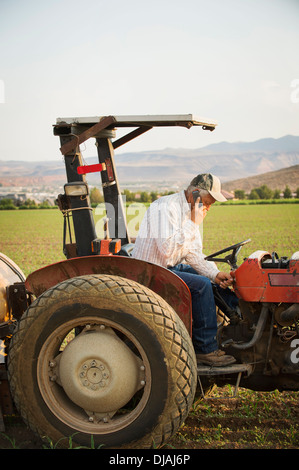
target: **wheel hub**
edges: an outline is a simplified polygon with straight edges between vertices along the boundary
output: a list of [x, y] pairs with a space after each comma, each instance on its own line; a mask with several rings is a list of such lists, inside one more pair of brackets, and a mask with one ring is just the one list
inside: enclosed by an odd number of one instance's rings
[[111, 375], [107, 365], [105, 366], [103, 362], [93, 359], [90, 361], [86, 361], [83, 365], [79, 370], [79, 376], [81, 381], [84, 386], [92, 390], [97, 390], [104, 387], [109, 386], [110, 380]]
[[108, 413], [110, 417], [119, 409], [125, 405], [144, 384], [143, 369], [142, 362], [131, 350], [114, 332], [111, 328], [106, 328], [102, 326], [83, 331], [67, 345], [60, 357], [58, 369], [58, 379], [69, 398], [88, 413]]

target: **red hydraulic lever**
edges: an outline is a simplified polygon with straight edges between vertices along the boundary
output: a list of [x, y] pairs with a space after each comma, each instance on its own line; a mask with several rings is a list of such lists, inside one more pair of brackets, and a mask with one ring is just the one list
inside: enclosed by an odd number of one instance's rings
[[78, 174], [83, 174], [96, 172], [106, 170], [106, 165], [104, 164], [94, 164], [90, 165], [86, 165], [78, 166], [77, 169]]

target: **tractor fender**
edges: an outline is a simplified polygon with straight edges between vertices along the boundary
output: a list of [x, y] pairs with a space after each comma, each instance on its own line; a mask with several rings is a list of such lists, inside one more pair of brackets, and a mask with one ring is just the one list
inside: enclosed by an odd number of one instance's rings
[[28, 292], [38, 297], [44, 292], [50, 288], [61, 282], [71, 278], [92, 274], [106, 274], [118, 276], [135, 281], [144, 286], [147, 287], [160, 296], [171, 306], [182, 320], [190, 335], [192, 330], [192, 313], [191, 294], [186, 284], [175, 274], [171, 271], [159, 265], [130, 257], [124, 256], [104, 256], [94, 255], [90, 256], [67, 259], [44, 267], [33, 272], [28, 276], [25, 282], [25, 286]]

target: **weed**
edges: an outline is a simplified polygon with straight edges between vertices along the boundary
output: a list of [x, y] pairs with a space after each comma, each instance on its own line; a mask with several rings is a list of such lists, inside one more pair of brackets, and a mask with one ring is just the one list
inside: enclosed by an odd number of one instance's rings
[[[43, 439], [47, 441], [47, 444], [43, 444], [43, 448], [46, 449], [56, 449], [61, 447], [64, 440], [68, 442], [68, 446], [67, 448], [72, 450], [79, 449], [99, 449], [104, 446], [101, 443], [100, 445], [96, 447], [95, 444], [94, 437], [92, 434], [90, 437], [90, 446], [80, 446], [74, 445], [74, 436], [79, 433], [75, 433], [68, 437], [64, 437], [60, 438], [55, 444], [48, 436], [44, 436]], [[67, 446], [63, 445], [64, 449]]]
[[9, 436], [3, 433], [0, 433], [1, 437], [2, 436], [10, 442], [12, 450], [13, 449], [18, 449], [20, 448], [18, 444], [17, 446], [16, 439]]

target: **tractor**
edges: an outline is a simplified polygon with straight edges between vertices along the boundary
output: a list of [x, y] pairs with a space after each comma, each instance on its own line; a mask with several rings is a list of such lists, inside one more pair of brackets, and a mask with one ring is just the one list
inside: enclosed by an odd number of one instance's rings
[[[233, 288], [239, 299], [239, 307], [233, 312], [215, 290], [215, 299], [218, 309], [218, 346], [235, 356], [237, 363], [224, 367], [211, 367], [197, 364], [192, 342], [192, 322], [191, 295], [187, 286], [175, 273], [161, 266], [132, 258], [133, 240], [128, 232], [125, 211], [115, 168], [114, 150], [154, 127], [199, 127], [213, 132], [217, 122], [188, 115], [107, 116], [87, 118], [58, 118], [53, 127], [55, 136], [59, 137], [67, 178], [63, 194], [58, 194], [57, 203], [63, 217], [63, 260], [32, 272], [26, 277], [18, 266], [4, 254], [0, 254], [0, 339], [2, 343], [2, 360], [0, 366], [0, 402], [3, 416], [12, 413], [15, 408], [30, 428], [41, 437], [48, 436], [54, 443], [70, 437], [80, 446], [89, 446], [92, 438], [95, 445], [110, 449], [160, 448], [174, 435], [186, 418], [196, 396], [204, 395], [211, 384], [235, 384], [235, 394], [240, 386], [256, 390], [299, 390], [299, 336], [298, 329], [299, 307], [298, 291], [299, 275], [299, 251], [289, 259], [263, 251], [254, 252], [238, 266], [237, 257], [246, 240], [209, 255], [208, 260], [228, 263], [234, 279]], [[114, 209], [114, 217], [108, 217], [104, 237], [97, 236], [86, 174], [100, 172], [105, 204]], [[95, 139], [99, 162], [91, 165], [84, 164], [79, 145], [91, 138]], [[123, 136], [116, 139], [116, 130], [125, 131]]]

